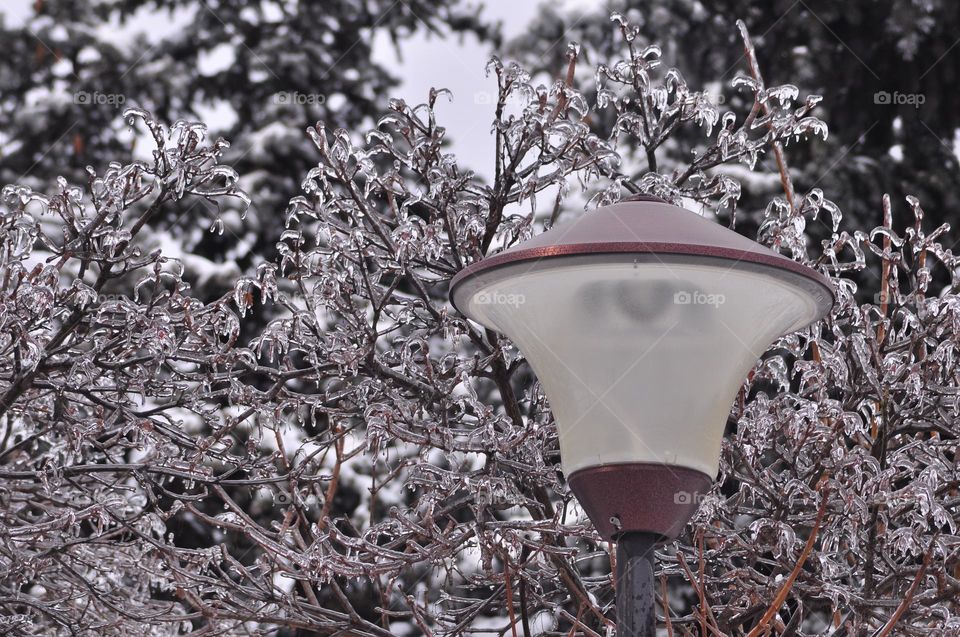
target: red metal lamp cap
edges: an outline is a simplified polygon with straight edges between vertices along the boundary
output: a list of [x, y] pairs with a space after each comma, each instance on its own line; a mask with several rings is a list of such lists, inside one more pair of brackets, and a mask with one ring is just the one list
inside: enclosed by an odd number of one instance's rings
[[567, 477], [568, 485], [603, 539], [614, 542], [621, 534], [640, 532], [654, 535], [666, 541], [677, 538], [711, 489], [712, 478], [704, 473], [683, 467], [652, 463], [621, 463], [595, 466], [577, 471]]
[[519, 263], [533, 263], [564, 256], [609, 254], [664, 255], [677, 255], [693, 262], [718, 259], [724, 261], [721, 265], [730, 268], [760, 269], [772, 275], [784, 271], [800, 275], [808, 291], [816, 300], [820, 318], [827, 313], [836, 300], [829, 280], [814, 269], [792, 260], [717, 223], [651, 195], [635, 195], [616, 204], [601, 207], [570, 222], [558, 225], [517, 245], [467, 266], [451, 280], [450, 301], [458, 307], [457, 292], [462, 283], [479, 274]]

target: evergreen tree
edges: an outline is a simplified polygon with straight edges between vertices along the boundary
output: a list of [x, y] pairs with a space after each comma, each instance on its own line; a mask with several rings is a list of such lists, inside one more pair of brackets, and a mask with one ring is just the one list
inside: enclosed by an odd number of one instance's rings
[[[582, 43], [585, 55], [605, 59], [617, 44], [617, 35], [607, 27], [610, 10], [619, 11], [638, 26], [637, 46], [656, 42], [690, 82], [706, 87], [723, 101], [737, 102], [743, 99], [727, 82], [739, 73], [744, 75], [743, 50], [736, 38], [735, 20], [743, 19], [752, 35], [768, 81], [795, 83], [802, 93], [826, 96], [818, 108], [834, 132], [825, 144], [799, 148], [790, 154], [800, 192], [816, 187], [829, 191], [848, 216], [867, 226], [877, 222], [875, 193], [886, 190], [899, 198], [911, 193], [922, 197], [933, 223], [955, 220], [960, 209], [960, 193], [956, 187], [960, 171], [954, 145], [960, 122], [960, 97], [952, 89], [960, 75], [960, 49], [956, 25], [960, 22], [960, 5], [944, 0], [855, 0], [839, 3], [826, 0], [719, 1], [667, 0], [654, 4], [638, 0], [613, 0], [602, 9], [565, 11], [546, 4], [529, 31], [511, 44], [511, 52], [537, 70], [553, 74], [563, 65], [563, 54], [547, 47], [561, 37]], [[759, 225], [762, 208], [779, 185], [775, 179], [744, 179], [740, 212], [747, 224]], [[690, 151], [688, 146], [663, 149], [661, 162], [687, 160], [677, 154]], [[650, 168], [639, 157], [634, 168], [639, 174]]]

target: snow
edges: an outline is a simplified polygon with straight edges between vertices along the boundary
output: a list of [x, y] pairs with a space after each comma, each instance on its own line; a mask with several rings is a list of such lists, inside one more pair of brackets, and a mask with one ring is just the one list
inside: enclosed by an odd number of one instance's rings
[[4, 0], [3, 9], [0, 13], [3, 19], [3, 22], [7, 28], [20, 28], [26, 24], [34, 15], [34, 0]]
[[194, 21], [198, 11], [204, 10], [201, 5], [178, 4], [173, 10], [165, 9], [159, 12], [152, 6], [148, 4], [141, 6], [122, 23], [116, 14], [112, 15], [109, 21], [102, 23], [97, 29], [98, 37], [117, 46], [126, 47], [142, 51], [145, 58], [149, 58], [149, 47], [155, 45], [165, 39], [178, 33], [187, 25]]
[[235, 45], [231, 43], [222, 43], [208, 50], [202, 50], [199, 56], [198, 63], [198, 69], [202, 75], [211, 76], [215, 75], [231, 67], [235, 61]]

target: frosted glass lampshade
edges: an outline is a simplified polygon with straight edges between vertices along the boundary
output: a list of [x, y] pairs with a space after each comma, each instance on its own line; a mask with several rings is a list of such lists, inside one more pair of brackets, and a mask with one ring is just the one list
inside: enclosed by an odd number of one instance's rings
[[454, 279], [451, 294], [455, 306], [470, 318], [509, 337], [523, 353], [542, 384], [557, 422], [563, 471], [569, 479], [595, 467], [636, 467], [702, 476], [707, 484], [716, 476], [722, 437], [730, 408], [747, 373], [775, 339], [823, 317], [833, 302], [831, 288], [821, 275], [695, 214], [659, 201], [628, 201], [585, 214], [572, 224], [557, 227], [511, 249], [477, 263]]
[[666, 255], [657, 260], [605, 255], [594, 257], [572, 257], [511, 266], [475, 280], [476, 290], [462, 302], [463, 311], [480, 323], [508, 336], [521, 350], [544, 387], [559, 428], [563, 469], [567, 475], [589, 466], [622, 462], [657, 462], [689, 467], [712, 476], [716, 474], [722, 433], [733, 400], [745, 376], [774, 339], [817, 318], [817, 303], [799, 284], [744, 268], [730, 269], [719, 263], [679, 261]]

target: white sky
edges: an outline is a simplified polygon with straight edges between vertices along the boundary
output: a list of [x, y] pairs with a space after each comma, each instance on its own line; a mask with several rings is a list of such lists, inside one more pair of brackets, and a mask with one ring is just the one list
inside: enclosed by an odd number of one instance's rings
[[[494, 144], [491, 129], [496, 78], [486, 76], [485, 67], [492, 53], [488, 45], [480, 45], [474, 37], [441, 39], [437, 37], [425, 37], [419, 36], [404, 43], [401, 48], [403, 59], [398, 62], [393, 46], [385, 36], [377, 38], [374, 49], [374, 59], [391, 69], [403, 80], [395, 95], [413, 104], [425, 101], [431, 87], [446, 88], [452, 92], [453, 100], [440, 99], [437, 106], [439, 123], [447, 128], [448, 138], [452, 141], [451, 150], [459, 157], [460, 164], [490, 178], [493, 162]], [[534, 0], [495, 0], [484, 3], [484, 14], [493, 21], [502, 21], [504, 37], [508, 39], [522, 33], [536, 13], [539, 2]]]

